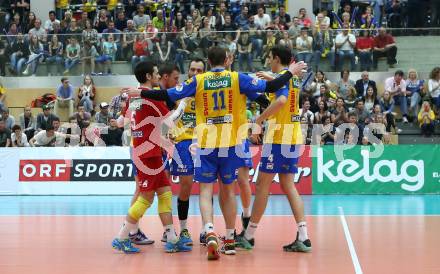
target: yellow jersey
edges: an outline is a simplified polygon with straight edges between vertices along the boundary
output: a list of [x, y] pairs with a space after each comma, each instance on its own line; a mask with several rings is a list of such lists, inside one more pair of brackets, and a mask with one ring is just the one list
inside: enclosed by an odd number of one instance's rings
[[184, 110], [184, 112], [181, 118], [178, 122], [174, 133], [175, 137], [175, 141], [178, 142], [185, 140], [192, 140], [194, 137], [194, 129], [196, 126], [196, 110], [195, 99], [194, 97], [190, 97], [186, 99], [185, 98], [187, 104]]
[[[287, 101], [277, 113], [269, 117], [265, 135], [264, 138], [264, 143], [278, 144], [289, 145], [302, 144], [303, 142], [300, 120], [299, 109], [299, 100], [301, 80], [298, 77], [294, 76], [285, 87], [276, 93], [276, 98], [272, 98], [272, 102], [276, 100], [279, 96], [286, 96]], [[288, 70], [282, 70], [279, 74], [283, 74]]]

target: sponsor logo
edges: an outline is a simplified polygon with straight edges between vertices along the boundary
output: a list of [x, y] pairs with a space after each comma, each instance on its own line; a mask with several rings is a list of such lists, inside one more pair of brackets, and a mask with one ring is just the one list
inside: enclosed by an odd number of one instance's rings
[[113, 159], [103, 160], [78, 160], [75, 159], [71, 160], [20, 160], [19, 177], [19, 182], [36, 182], [55, 181], [59, 182], [80, 181], [133, 181], [133, 165], [131, 159], [125, 159], [117, 160]]
[[231, 78], [229, 77], [220, 77], [222, 78], [212, 79], [205, 79], [204, 82], [204, 89], [207, 90], [214, 90], [218, 89], [231, 87]]
[[291, 122], [300, 122], [301, 117], [299, 116], [301, 115], [291, 115]]
[[399, 183], [402, 190], [414, 192], [422, 189], [425, 183], [425, 166], [423, 160], [412, 160], [400, 161], [400, 165], [396, 160], [382, 160], [376, 161], [373, 165], [370, 163], [369, 150], [360, 150], [362, 160], [345, 159], [339, 162], [332, 160], [325, 161], [324, 157], [323, 148], [317, 147], [317, 183], [329, 182], [336, 183], [340, 182], [345, 183], [352, 183], [360, 180], [366, 183], [378, 182], [379, 183]]
[[182, 84], [178, 84], [176, 87], [176, 89], [179, 93], [180, 92], [183, 90], [183, 85]]
[[233, 121], [233, 116], [229, 114], [228, 115], [216, 117], [212, 117], [206, 118], [206, 124], [211, 125], [215, 124], [219, 124], [232, 123]]
[[193, 77], [192, 77], [188, 79], [184, 82], [187, 86], [188, 85], [191, 84], [193, 81]]
[[258, 79], [256, 78], [254, 78], [251, 83], [252, 85], [257, 86], [258, 83]]
[[266, 169], [269, 170], [273, 170], [274, 166], [274, 164], [272, 163], [267, 163], [266, 165]]
[[132, 131], [132, 133], [131, 133], [134, 138], [139, 138], [143, 137], [143, 132], [141, 131]]

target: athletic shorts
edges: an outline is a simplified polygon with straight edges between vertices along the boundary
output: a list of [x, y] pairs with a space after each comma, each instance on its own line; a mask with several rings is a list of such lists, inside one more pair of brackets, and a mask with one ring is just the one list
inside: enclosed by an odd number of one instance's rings
[[[244, 160], [238, 156], [236, 152], [236, 147], [230, 147], [228, 148], [202, 149], [198, 148], [194, 161], [195, 169], [194, 180], [200, 183], [214, 183], [219, 177], [224, 184], [230, 184], [236, 180], [238, 172], [238, 168], [242, 166]], [[240, 145], [237, 149], [242, 149]]]
[[[185, 176], [194, 175], [194, 168], [193, 155], [190, 153], [189, 148], [192, 143], [192, 140], [184, 140], [175, 144], [175, 148], [173, 157], [171, 163], [170, 170], [170, 174], [176, 176]], [[180, 160], [180, 164], [176, 160], [178, 154], [178, 160]]]
[[[154, 191], [162, 187], [171, 186], [170, 182], [168, 179], [162, 166], [163, 162], [162, 157], [153, 157], [151, 158], [141, 158], [140, 160], [142, 163], [143, 167], [136, 167], [138, 176], [138, 180], [140, 192]], [[153, 170], [161, 170], [156, 174], [148, 174], [144, 173], [145, 169], [146, 168]]]
[[246, 167], [252, 169], [253, 167], [252, 158], [250, 148], [250, 143], [248, 139], [245, 139], [243, 143], [243, 150], [245, 157], [240, 159], [242, 160], [242, 165], [239, 167]]
[[[298, 153], [300, 146], [294, 145], [267, 144], [266, 144], [264, 144], [262, 148], [262, 154], [260, 163], [259, 170], [266, 173], [280, 173], [284, 174], [289, 173], [297, 173], [298, 169], [297, 167], [299, 154]], [[292, 153], [294, 155], [288, 155]], [[284, 156], [282, 153], [283, 150]]]

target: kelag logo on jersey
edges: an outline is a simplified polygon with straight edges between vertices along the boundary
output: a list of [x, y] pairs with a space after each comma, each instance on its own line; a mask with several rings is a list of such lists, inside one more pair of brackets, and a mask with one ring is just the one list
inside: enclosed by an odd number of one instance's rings
[[209, 78], [204, 80], [204, 89], [207, 90], [214, 90], [218, 89], [227, 88], [231, 87], [231, 77], [225, 76], [226, 77], [213, 78]]
[[89, 160], [65, 160], [59, 159], [51, 160], [20, 160], [19, 175], [19, 182], [42, 182], [53, 181], [58, 182], [81, 181], [133, 181], [133, 168], [132, 161], [128, 159], [123, 159], [117, 160], [113, 159], [103, 160], [102, 159], [96, 160], [91, 159]]

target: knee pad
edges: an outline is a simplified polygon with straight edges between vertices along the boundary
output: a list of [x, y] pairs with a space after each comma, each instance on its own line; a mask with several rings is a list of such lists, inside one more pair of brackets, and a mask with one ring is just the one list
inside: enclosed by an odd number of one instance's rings
[[139, 196], [135, 202], [130, 208], [128, 211], [128, 215], [132, 218], [137, 221], [139, 221], [146, 211], [151, 205], [151, 203], [143, 197]]
[[159, 214], [164, 213], [171, 213], [172, 211], [172, 192], [170, 191], [168, 191], [160, 195], [158, 195], [158, 212]]

